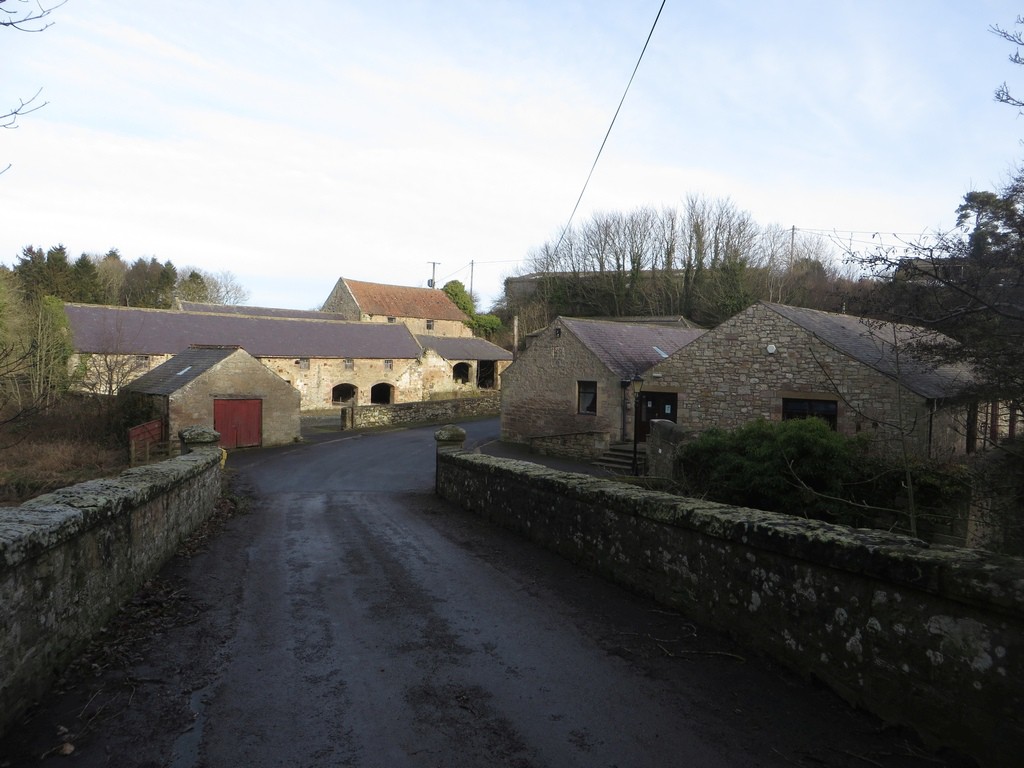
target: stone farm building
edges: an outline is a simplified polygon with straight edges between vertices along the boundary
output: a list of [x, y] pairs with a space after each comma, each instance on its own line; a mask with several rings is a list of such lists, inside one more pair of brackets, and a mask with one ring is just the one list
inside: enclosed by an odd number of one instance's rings
[[815, 416], [825, 420], [843, 435], [869, 434], [885, 450], [899, 449], [903, 440], [916, 455], [938, 458], [968, 451], [967, 424], [970, 409], [960, 399], [971, 378], [965, 368], [953, 366], [932, 366], [914, 358], [906, 344], [923, 330], [850, 316], [763, 302], [758, 303], [729, 319], [651, 368], [643, 382], [644, 393], [651, 392], [674, 403], [677, 424], [696, 433], [711, 427], [731, 428], [759, 418], [778, 420]]
[[[403, 403], [463, 396], [478, 390], [500, 387], [500, 375], [511, 360], [511, 353], [482, 339], [453, 333], [447, 335], [413, 334], [406, 322], [369, 322], [344, 319], [345, 315], [281, 309], [184, 304], [177, 310], [157, 310], [68, 303], [64, 306], [72, 333], [74, 354], [72, 362], [87, 390], [114, 395], [122, 386], [193, 345], [241, 347], [300, 392], [302, 410], [320, 410], [339, 404], [354, 405]], [[455, 331], [446, 324], [439, 329]]]
[[120, 395], [138, 400], [135, 412], [162, 421], [162, 435], [173, 440], [183, 428], [191, 426], [211, 426], [221, 434], [221, 446], [229, 448], [280, 445], [298, 440], [300, 435], [299, 392], [241, 348], [194, 348], [185, 350], [126, 385]]
[[[638, 381], [653, 365], [696, 340], [704, 331], [672, 324], [666, 325], [559, 317], [538, 335], [504, 374], [502, 386], [501, 431], [503, 440], [528, 444], [537, 451], [591, 457], [602, 455], [612, 443], [633, 440], [634, 410]], [[637, 428], [643, 432], [651, 418], [671, 417], [660, 402], [643, 402]]]
[[414, 334], [428, 334], [436, 336], [472, 337], [472, 331], [466, 324], [467, 317], [450, 299], [443, 291], [433, 289], [379, 284], [340, 278], [322, 307], [322, 311], [339, 315], [342, 319], [366, 322], [398, 324], [405, 323]]

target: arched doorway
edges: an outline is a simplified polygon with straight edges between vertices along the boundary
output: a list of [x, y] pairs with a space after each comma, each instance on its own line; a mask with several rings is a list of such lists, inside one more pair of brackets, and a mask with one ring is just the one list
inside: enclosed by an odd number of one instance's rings
[[392, 400], [393, 389], [392, 385], [385, 383], [381, 383], [374, 385], [371, 389], [371, 404], [390, 404]]
[[343, 383], [337, 385], [332, 388], [332, 403], [344, 405], [347, 404], [355, 404], [357, 399], [358, 391], [357, 386], [347, 383]]
[[462, 363], [458, 363], [453, 366], [453, 380], [462, 384], [468, 384], [470, 377], [470, 364], [463, 362]]

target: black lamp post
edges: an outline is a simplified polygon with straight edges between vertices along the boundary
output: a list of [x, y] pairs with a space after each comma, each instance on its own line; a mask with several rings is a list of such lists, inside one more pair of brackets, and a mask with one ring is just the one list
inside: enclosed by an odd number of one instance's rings
[[641, 398], [643, 379], [638, 375], [634, 375], [633, 379], [634, 391], [634, 413], [633, 436], [632, 472], [633, 476], [639, 476], [638, 453], [638, 435], [640, 420]]

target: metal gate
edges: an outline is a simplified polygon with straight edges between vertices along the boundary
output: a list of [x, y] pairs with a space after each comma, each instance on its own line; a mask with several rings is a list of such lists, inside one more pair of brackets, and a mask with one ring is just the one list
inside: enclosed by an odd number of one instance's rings
[[214, 429], [220, 433], [220, 446], [224, 448], [257, 447], [262, 444], [262, 399], [214, 399]]

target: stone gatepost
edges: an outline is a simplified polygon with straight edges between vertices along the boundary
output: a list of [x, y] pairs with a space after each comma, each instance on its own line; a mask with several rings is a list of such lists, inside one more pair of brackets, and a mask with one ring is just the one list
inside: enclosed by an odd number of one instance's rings
[[209, 447], [211, 448], [216, 447], [220, 439], [220, 433], [208, 426], [195, 425], [186, 427], [179, 431], [178, 435], [181, 442], [181, 454], [186, 454], [197, 448]]
[[450, 452], [455, 452], [463, 450], [466, 437], [466, 431], [458, 426], [449, 424], [442, 427], [433, 434], [436, 442], [435, 459], [435, 492], [438, 492], [438, 481], [437, 458], [440, 454]]

